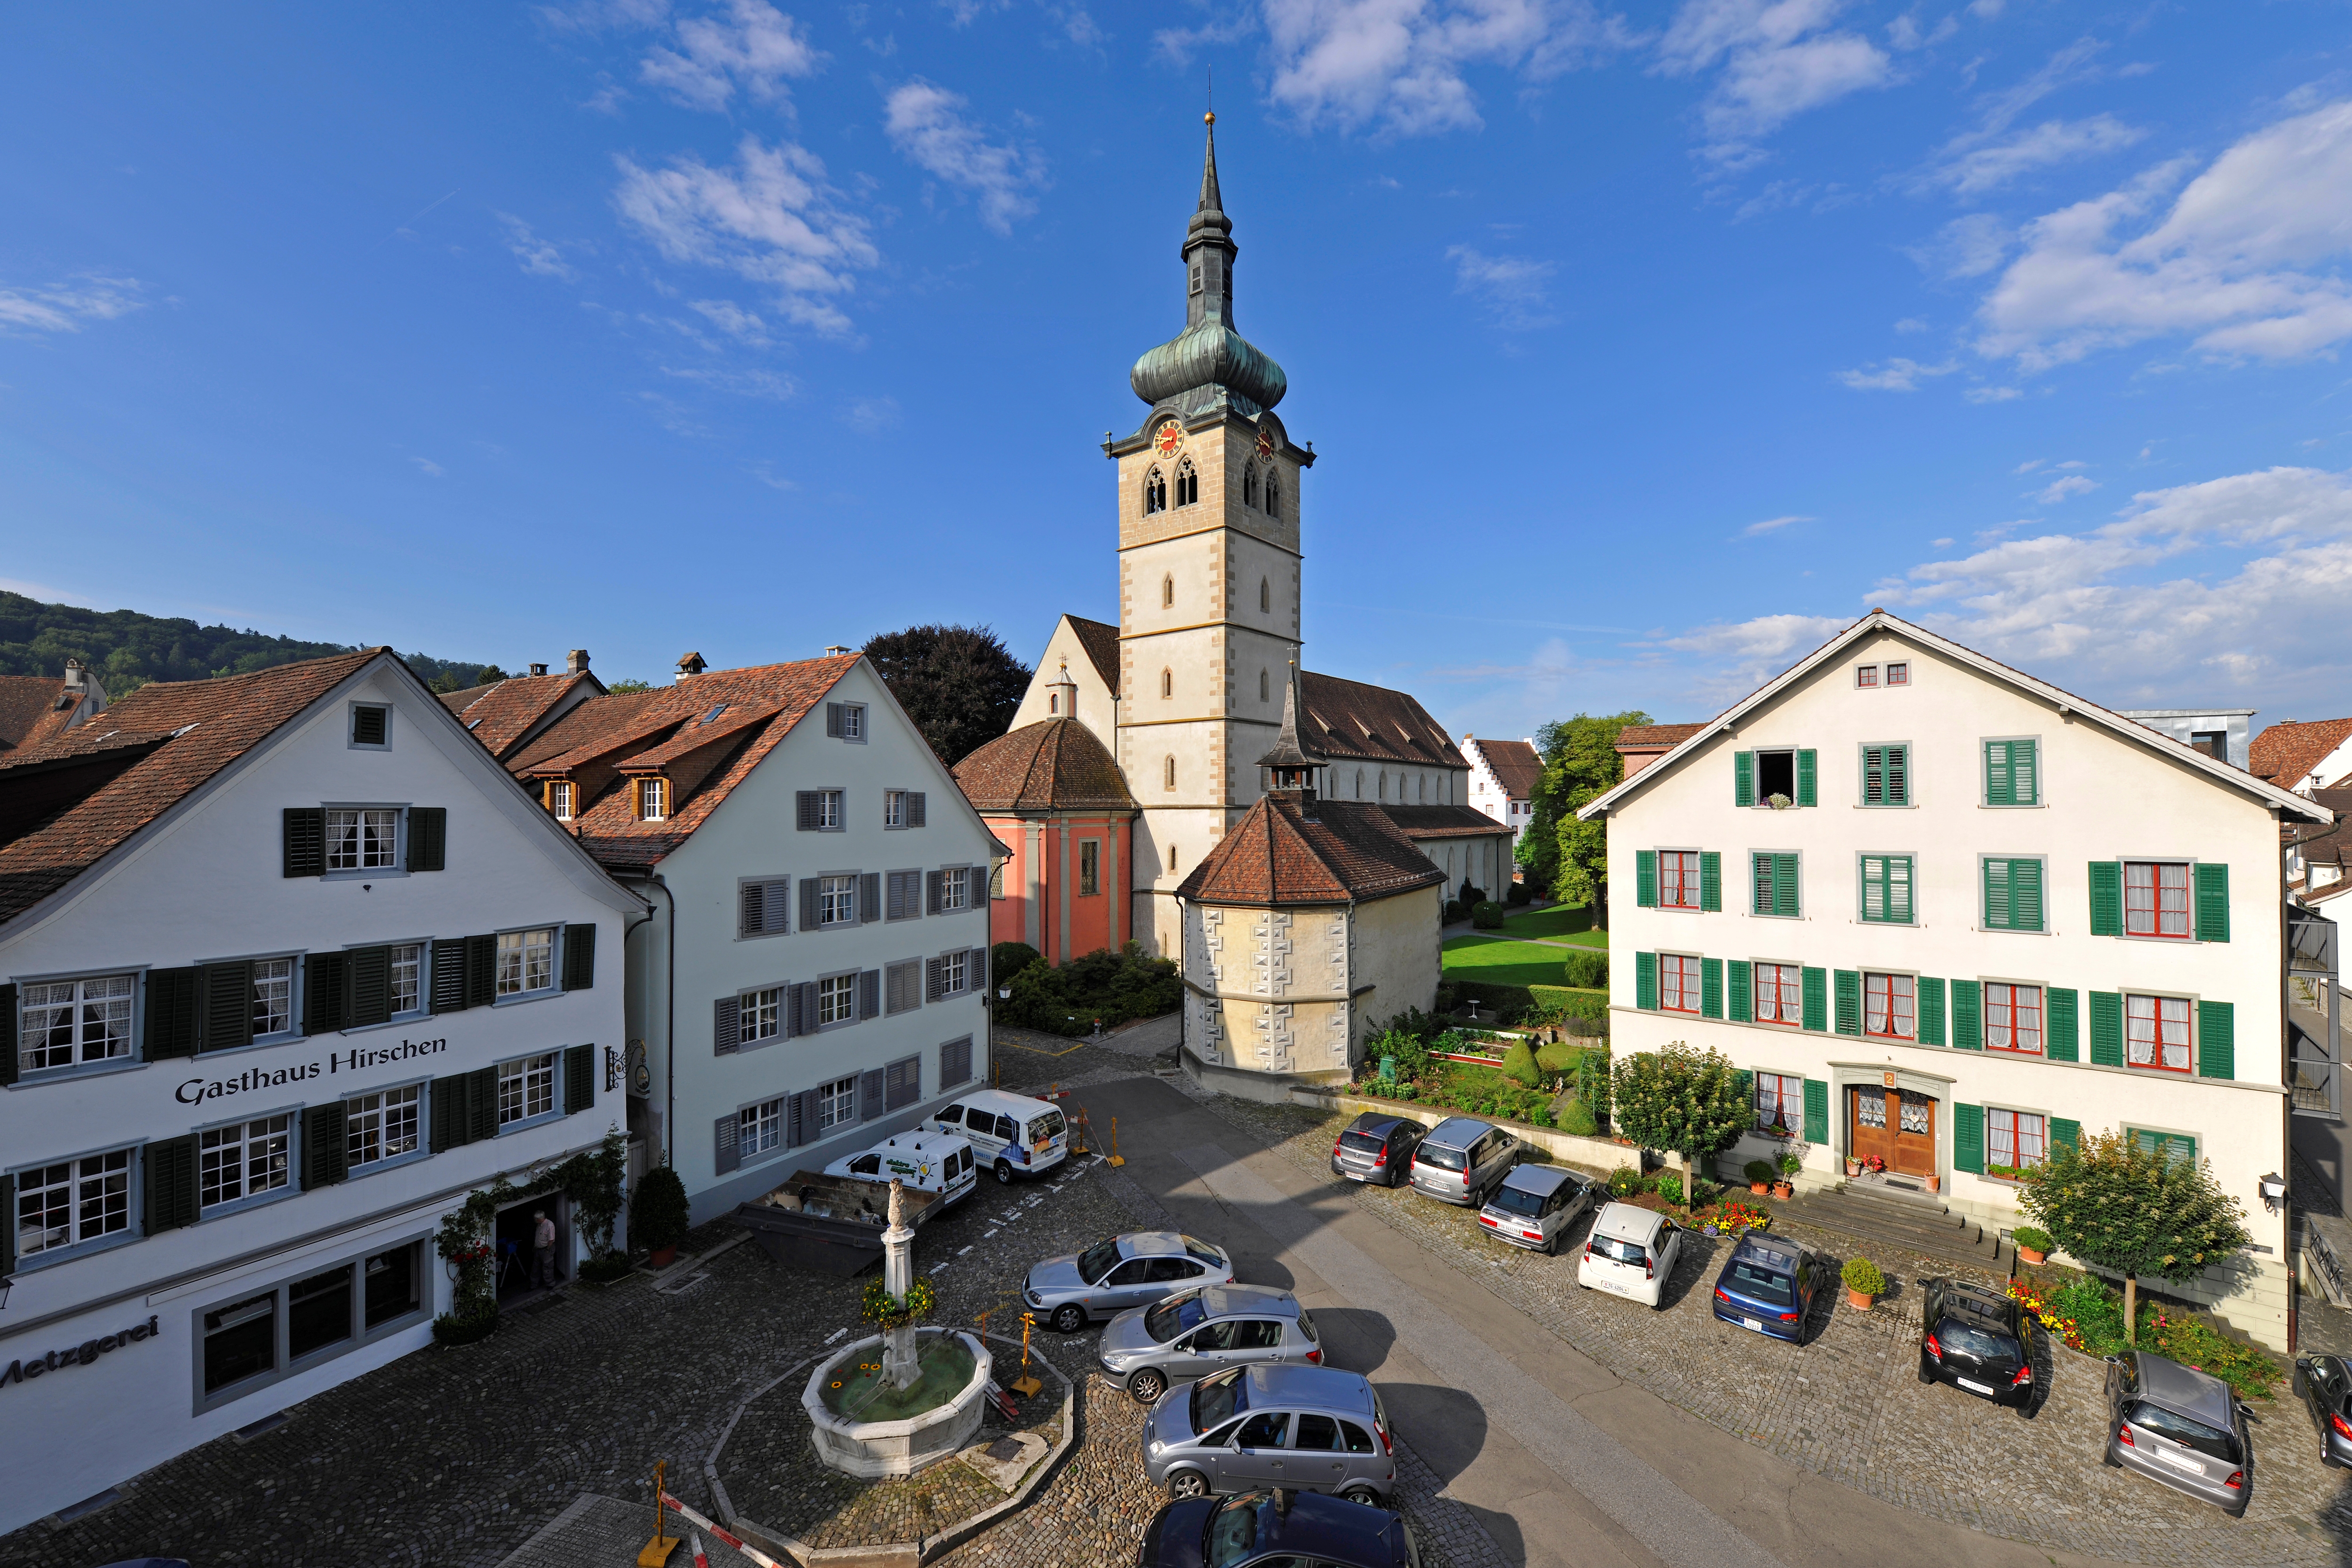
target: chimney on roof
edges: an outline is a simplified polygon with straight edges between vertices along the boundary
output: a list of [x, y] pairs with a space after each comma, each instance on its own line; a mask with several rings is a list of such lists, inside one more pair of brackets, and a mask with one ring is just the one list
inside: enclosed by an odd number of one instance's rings
[[590, 656], [587, 649], [569, 650], [566, 659], [567, 674], [580, 674], [588, 672], [590, 665]]
[[532, 678], [541, 678], [547, 675], [549, 667], [545, 662], [532, 662], [528, 667], [529, 675]]
[[824, 658], [833, 658], [845, 656], [854, 651], [846, 647], [839, 645], [828, 645], [824, 651]]
[[86, 668], [78, 658], [68, 658], [64, 663], [63, 686], [67, 692], [78, 696], [87, 691]]
[[680, 679], [689, 678], [702, 673], [707, 668], [707, 664], [698, 652], [689, 651], [681, 657], [677, 665], [677, 676]]

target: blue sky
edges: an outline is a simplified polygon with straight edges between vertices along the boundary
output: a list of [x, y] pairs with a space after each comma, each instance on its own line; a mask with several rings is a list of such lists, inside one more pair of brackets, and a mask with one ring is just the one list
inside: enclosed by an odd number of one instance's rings
[[1573, 0], [1264, 0], [1260, 5], [598, 0], [569, 6], [19, 7], [0, 70], [0, 582], [25, 593], [519, 666], [586, 645], [601, 673], [661, 679], [688, 647], [721, 667], [801, 656], [922, 619], [991, 623], [1031, 660], [1063, 609], [1115, 619], [1113, 476], [1098, 442], [1140, 422], [1127, 367], [1182, 324], [1179, 247], [1195, 193], [1211, 67], [1242, 331], [1286, 367], [1286, 426], [1320, 454], [1305, 487], [1307, 663], [1413, 689], [1452, 730], [1513, 735], [1579, 709], [1701, 718], [1876, 603], [2112, 705], [2252, 705], [2268, 720], [2350, 712], [2343, 606], [2352, 574], [2352, 9], [2336, 0], [2206, 5], [1703, 0], [1611, 8]]

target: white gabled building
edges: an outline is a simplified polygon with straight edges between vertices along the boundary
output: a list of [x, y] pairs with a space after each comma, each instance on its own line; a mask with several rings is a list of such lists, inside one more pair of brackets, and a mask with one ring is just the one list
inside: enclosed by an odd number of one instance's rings
[[689, 654], [672, 687], [582, 700], [504, 760], [605, 868], [645, 897], [651, 915], [632, 929], [627, 944], [632, 1127], [682, 1176], [698, 1223], [917, 1121], [962, 1087], [987, 1078], [988, 883], [993, 857], [1004, 853], [866, 658], [846, 651], [805, 661], [715, 672]]
[[[593, 1148], [620, 1117], [621, 1095], [605, 1057], [622, 1044], [624, 916], [643, 908], [544, 816], [389, 649], [373, 649], [223, 679], [144, 686], [93, 719], [0, 757], [0, 1271], [10, 1279], [0, 1318], [0, 1532], [91, 1498], [162, 1461], [425, 1344], [450, 1289], [431, 1237], [467, 1191]], [[542, 1198], [501, 1216], [499, 1234], [529, 1252], [532, 1207], [550, 1207], [566, 1233], [559, 1266], [567, 1277], [578, 1247], [561, 1198]]]
[[1895, 1180], [1940, 1191], [1948, 1206], [2009, 1227], [2018, 1219], [2016, 1173], [2084, 1129], [2117, 1128], [2211, 1165], [2245, 1208], [2256, 1247], [2186, 1289], [2261, 1341], [2284, 1348], [2289, 1321], [2288, 1215], [2263, 1200], [2261, 1180], [2288, 1172], [2284, 904], [2280, 826], [2332, 820], [2316, 803], [1877, 610], [1581, 811], [1609, 819], [1613, 1037], [1622, 1052], [1681, 1041], [1717, 1047], [1753, 1076], [1760, 1126], [1721, 1161], [1727, 1172], [1789, 1140], [1816, 1181], [1842, 1178], [1843, 1158], [1879, 1156]]
[[1542, 781], [1543, 761], [1533, 741], [1480, 740], [1465, 732], [1459, 748], [1469, 765], [1467, 804], [1480, 813], [1511, 828], [1513, 847], [1523, 838], [1532, 816], [1532, 799]]

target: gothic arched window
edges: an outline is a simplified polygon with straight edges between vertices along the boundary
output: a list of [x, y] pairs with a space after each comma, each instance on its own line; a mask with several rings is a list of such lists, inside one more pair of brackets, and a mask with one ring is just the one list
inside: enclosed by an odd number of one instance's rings
[[1172, 698], [1172, 670], [1163, 668], [1160, 679], [1160, 694], [1163, 699]]
[[1244, 505], [1254, 507], [1257, 504], [1258, 477], [1254, 464], [1247, 464], [1244, 468], [1243, 479], [1243, 498]]
[[1171, 791], [1176, 788], [1176, 761], [1171, 753], [1164, 759], [1163, 776], [1163, 788]]
[[1270, 579], [1261, 577], [1260, 606], [1262, 612], [1270, 612], [1271, 607], [1270, 592]]
[[1148, 472], [1144, 480], [1143, 510], [1148, 514], [1167, 510], [1168, 502], [1166, 480], [1158, 467], [1154, 466]]
[[1196, 504], [1199, 498], [1199, 480], [1197, 472], [1190, 458], [1180, 459], [1176, 476], [1176, 504], [1180, 507]]
[[1178, 870], [1178, 854], [1176, 847], [1171, 845], [1169, 854], [1169, 870], [1171, 875]]
[[1268, 671], [1262, 669], [1260, 673], [1260, 700], [1262, 703], [1270, 701], [1270, 677]]
[[1363, 770], [1360, 769], [1356, 771], [1354, 784], [1354, 793], [1355, 798], [1360, 799], [1364, 779]]
[[1270, 468], [1265, 478], [1265, 510], [1267, 514], [1277, 517], [1281, 515], [1278, 492], [1278, 477]]
[[1378, 798], [1385, 800], [1387, 777], [1386, 771], [1382, 770], [1379, 774], [1377, 784]]
[[1172, 574], [1163, 576], [1162, 599], [1163, 607], [1173, 607], [1175, 595]]

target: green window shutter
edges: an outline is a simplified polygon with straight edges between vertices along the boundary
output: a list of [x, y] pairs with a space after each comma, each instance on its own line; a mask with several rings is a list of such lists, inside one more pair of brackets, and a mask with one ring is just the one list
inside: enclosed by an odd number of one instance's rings
[[1656, 1010], [1659, 1005], [1657, 953], [1638, 952], [1635, 955], [1636, 972], [1636, 1006], [1644, 1010]]
[[1797, 918], [1801, 913], [1799, 878], [1799, 858], [1794, 852], [1769, 855], [1770, 868], [1771, 907], [1769, 912], [1779, 918]]
[[2200, 942], [2230, 942], [2229, 868], [2225, 863], [2197, 863], [2193, 868], [2194, 927], [2196, 939]]
[[496, 1136], [499, 1126], [498, 1100], [499, 1068], [491, 1066], [464, 1075], [467, 1121], [469, 1133], [468, 1142], [486, 1140]]
[[1908, 744], [1887, 746], [1885, 750], [1887, 805], [1906, 807], [1910, 804], [1908, 798]]
[[429, 1119], [429, 1148], [433, 1153], [442, 1152], [473, 1141], [466, 1110], [467, 1074], [436, 1077], [431, 1083]]
[[465, 1005], [469, 1007], [491, 1005], [496, 999], [497, 936], [493, 933], [465, 937]]
[[1806, 966], [1801, 968], [1802, 1027], [1808, 1031], [1827, 1033], [1829, 1026], [1828, 993], [1828, 973], [1827, 969]]
[[1836, 1014], [1835, 1033], [1857, 1037], [1861, 1032], [1861, 978], [1858, 971], [1836, 970], [1834, 973]]
[[431, 943], [430, 1009], [436, 1015], [463, 1010], [470, 1005], [467, 983], [467, 945], [464, 939], [441, 939]]
[[307, 1106], [301, 1116], [302, 1156], [300, 1165], [302, 1190], [342, 1183], [347, 1173], [347, 1147], [343, 1102], [338, 1100]]
[[1955, 1102], [1953, 1106], [1953, 1156], [1956, 1168], [1979, 1174], [1983, 1173], [1985, 1159], [1984, 1112], [1982, 1106]]
[[350, 957], [349, 952], [312, 952], [305, 955], [302, 965], [304, 993], [302, 1026], [306, 1036], [338, 1032], [345, 1026], [349, 992]]
[[2011, 929], [2031, 931], [2043, 931], [2042, 864], [2039, 858], [2017, 858], [2010, 861], [2010, 882], [2011, 893]]
[[1656, 852], [1650, 850], [1636, 850], [1636, 877], [1637, 906], [1643, 908], [1655, 908], [1658, 900], [1657, 863]]
[[1752, 965], [1747, 961], [1734, 961], [1727, 966], [1727, 1009], [1730, 1021], [1752, 1022]]
[[1988, 858], [1981, 862], [1982, 900], [1982, 926], [1989, 930], [2005, 930], [2010, 928], [2012, 899], [2010, 879], [2010, 860]]
[[199, 1039], [199, 970], [194, 967], [150, 971], [146, 977], [146, 1008], [143, 1025], [143, 1058], [151, 1061], [195, 1056]]
[[2063, 1144], [2071, 1147], [2080, 1147], [2081, 1125], [2078, 1121], [2053, 1118], [2050, 1123], [2052, 1145]]
[[2013, 794], [2012, 804], [2022, 805], [2039, 805], [2038, 784], [2038, 742], [2031, 740], [2010, 742], [2010, 757]]
[[301, 808], [290, 807], [283, 809], [283, 878], [320, 877], [324, 874], [323, 808], [312, 807]]
[[413, 873], [442, 871], [446, 866], [446, 808], [414, 806], [407, 811], [408, 843], [407, 849], [407, 869]]
[[2047, 1059], [2057, 1062], [2075, 1062], [2079, 1060], [2078, 993], [2072, 988], [2052, 988], [2044, 990], [2044, 1049]]
[[[18, 1078], [21, 1059], [17, 1041], [18, 1034], [17, 988], [12, 984], [0, 986], [0, 1085], [14, 1083]], [[6, 1236], [14, 1233], [16, 1213], [12, 1201], [0, 1205], [0, 1247], [9, 1245]], [[6, 1260], [0, 1258], [0, 1275], [6, 1272]]]
[[593, 988], [596, 928], [593, 923], [568, 924], [564, 929], [563, 950], [562, 990], [569, 991]]
[[2105, 936], [2123, 935], [2121, 879], [2121, 864], [2114, 861], [2088, 862], [2090, 934]]
[[1701, 963], [1702, 990], [1701, 1016], [1719, 1019], [1724, 1016], [1724, 963], [1721, 959], [1702, 958]]
[[2005, 805], [2017, 804], [2011, 759], [2011, 742], [1994, 741], [1984, 742], [1984, 798], [1988, 805]]
[[1885, 805], [1885, 747], [1865, 745], [1862, 750], [1863, 779], [1862, 801], [1864, 805]]
[[1981, 987], [1978, 981], [1956, 978], [1950, 984], [1952, 1026], [1951, 1045], [1957, 1048], [1983, 1049], [1981, 1022]]
[[190, 1134], [176, 1138], [150, 1142], [141, 1151], [143, 1182], [143, 1232], [150, 1236], [195, 1223], [199, 1206], [196, 1179], [196, 1137]]
[[1887, 919], [1894, 923], [1911, 923], [1913, 917], [1914, 861], [1908, 855], [1886, 858], [1887, 885]]
[[1865, 856], [1862, 858], [1862, 900], [1860, 918], [1869, 923], [1909, 923], [1912, 918], [1912, 859], [1906, 856]]
[[1722, 910], [1722, 871], [1720, 852], [1702, 851], [1700, 855], [1700, 907], [1703, 911], [1718, 912]]
[[1751, 807], [1756, 805], [1754, 755], [1753, 752], [1737, 752], [1733, 757], [1735, 774], [1735, 805], [1741, 807]]
[[1917, 1040], [1923, 1045], [1943, 1046], [1948, 1043], [1946, 1029], [1946, 983], [1943, 979], [1921, 976], [1916, 981]]
[[2229, 1002], [2200, 1000], [2198, 1005], [2198, 1074], [2203, 1078], [2223, 1079], [2234, 1079], [2234, 1005]]
[[200, 1047], [205, 1052], [233, 1048], [250, 1044], [253, 998], [250, 962], [234, 962], [203, 966], [202, 993], [203, 1021]]
[[563, 1055], [562, 1072], [563, 1106], [566, 1116], [593, 1109], [596, 1096], [594, 1047], [592, 1044], [567, 1047]]
[[2095, 1065], [2119, 1067], [2124, 1066], [2124, 1036], [2122, 998], [2119, 993], [2095, 992], [2090, 992], [2090, 1060]]
[[1864, 856], [1861, 860], [1861, 898], [1859, 916], [1865, 922], [1884, 922], [1887, 918], [1885, 911], [1885, 892], [1886, 858], [1880, 856]]
[[1802, 807], [1814, 807], [1817, 804], [1818, 753], [1816, 750], [1801, 749], [1796, 752], [1796, 805]]
[[1810, 1143], [1819, 1144], [1827, 1142], [1829, 1134], [1829, 1086], [1826, 1081], [1806, 1079], [1803, 1082], [1803, 1137]]
[[351, 1027], [362, 1027], [388, 1022], [391, 1016], [389, 987], [389, 947], [378, 946], [353, 950], [350, 952], [349, 1016]]

